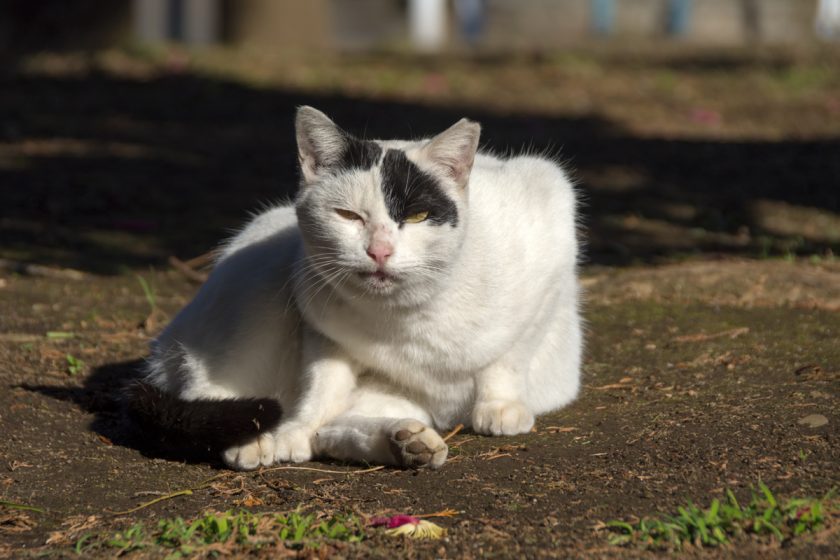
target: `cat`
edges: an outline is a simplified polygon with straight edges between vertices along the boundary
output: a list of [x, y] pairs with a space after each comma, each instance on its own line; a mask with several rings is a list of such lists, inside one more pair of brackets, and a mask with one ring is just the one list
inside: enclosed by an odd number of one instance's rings
[[[575, 399], [579, 389], [582, 345], [575, 192], [558, 163], [535, 155], [501, 158], [477, 151], [481, 126], [464, 118], [434, 138], [415, 141], [362, 140], [345, 132], [320, 111], [306, 106], [298, 108], [295, 125], [301, 179], [295, 202], [262, 211], [221, 249], [216, 266], [199, 292], [152, 344], [144, 380], [133, 388], [139, 414], [187, 434], [217, 407], [220, 412], [239, 399], [252, 404], [253, 417], [230, 415], [231, 431], [246, 428], [243, 438], [230, 433], [220, 455], [231, 468], [246, 470], [281, 462], [304, 462], [316, 457], [402, 466], [440, 468], [449, 450], [439, 432], [462, 422], [478, 434], [511, 435], [530, 432], [536, 415], [557, 409]], [[198, 420], [190, 416], [190, 404], [201, 409]], [[216, 421], [216, 430], [225, 432], [224, 418]]]

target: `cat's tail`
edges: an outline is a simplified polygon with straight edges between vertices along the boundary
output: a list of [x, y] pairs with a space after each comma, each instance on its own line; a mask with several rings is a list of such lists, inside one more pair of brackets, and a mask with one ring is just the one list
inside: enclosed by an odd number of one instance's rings
[[140, 447], [157, 454], [162, 454], [180, 459], [218, 460], [223, 451], [235, 445], [241, 445], [274, 428], [281, 422], [282, 410], [277, 401], [269, 398], [184, 400], [144, 380], [133, 380], [126, 385], [123, 394], [123, 409], [129, 424], [129, 431]]

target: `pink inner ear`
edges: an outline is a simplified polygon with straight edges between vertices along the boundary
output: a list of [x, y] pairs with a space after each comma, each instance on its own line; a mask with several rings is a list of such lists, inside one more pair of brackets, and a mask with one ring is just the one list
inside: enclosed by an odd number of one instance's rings
[[474, 153], [467, 147], [462, 150], [459, 158], [453, 162], [452, 168], [453, 177], [457, 180], [462, 180], [468, 175], [472, 167], [474, 160]]
[[441, 157], [438, 162], [445, 168], [447, 175], [457, 182], [460, 183], [464, 182], [470, 173], [474, 159], [474, 154], [467, 145], [466, 147], [460, 147], [460, 152], [454, 157]]
[[431, 160], [445, 169], [446, 173], [459, 184], [463, 185], [468, 177], [473, 163], [480, 133], [479, 125], [463, 119], [431, 140], [428, 146], [428, 154]]

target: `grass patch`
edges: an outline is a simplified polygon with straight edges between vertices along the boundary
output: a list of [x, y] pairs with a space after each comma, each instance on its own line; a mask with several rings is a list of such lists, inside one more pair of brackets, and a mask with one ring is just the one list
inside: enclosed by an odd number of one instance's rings
[[794, 498], [781, 503], [764, 483], [758, 482], [758, 491], [753, 490], [749, 503], [741, 505], [730, 490], [726, 490], [726, 497], [723, 501], [715, 499], [707, 509], [702, 509], [689, 501], [686, 505], [677, 508], [677, 514], [643, 519], [636, 523], [629, 523], [622, 521], [610, 521], [605, 526], [610, 530], [609, 543], [619, 546], [636, 546], [641, 548], [661, 550], [680, 550], [686, 545], [701, 547], [713, 547], [727, 544], [734, 538], [747, 534], [768, 536], [782, 542], [803, 534], [821, 529], [836, 502], [833, 498], [833, 490], [821, 498]]
[[85, 363], [71, 354], [67, 353], [65, 358], [67, 365], [67, 371], [69, 374], [74, 376], [84, 371]]
[[139, 275], [135, 275], [140, 285], [150, 309], [151, 314], [157, 311], [157, 299], [156, 291], [152, 285], [143, 277]]
[[73, 552], [79, 555], [88, 555], [97, 551], [119, 556], [138, 550], [156, 550], [170, 559], [207, 553], [226, 554], [237, 551], [243, 552], [280, 544], [292, 549], [313, 548], [330, 541], [359, 542], [364, 538], [364, 522], [355, 515], [335, 515], [328, 517], [298, 512], [281, 514], [263, 513], [252, 513], [246, 510], [221, 512], [207, 512], [202, 517], [189, 521], [182, 518], [164, 519], [151, 529], [142, 523], [137, 523], [113, 535], [84, 535], [74, 543]]

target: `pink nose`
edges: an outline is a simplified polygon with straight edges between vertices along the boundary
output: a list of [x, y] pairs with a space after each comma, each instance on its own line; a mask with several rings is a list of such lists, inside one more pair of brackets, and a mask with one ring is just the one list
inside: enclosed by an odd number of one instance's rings
[[392, 253], [392, 247], [388, 245], [381, 245], [377, 244], [375, 245], [371, 245], [366, 251], [368, 256], [376, 262], [379, 267], [383, 266]]

